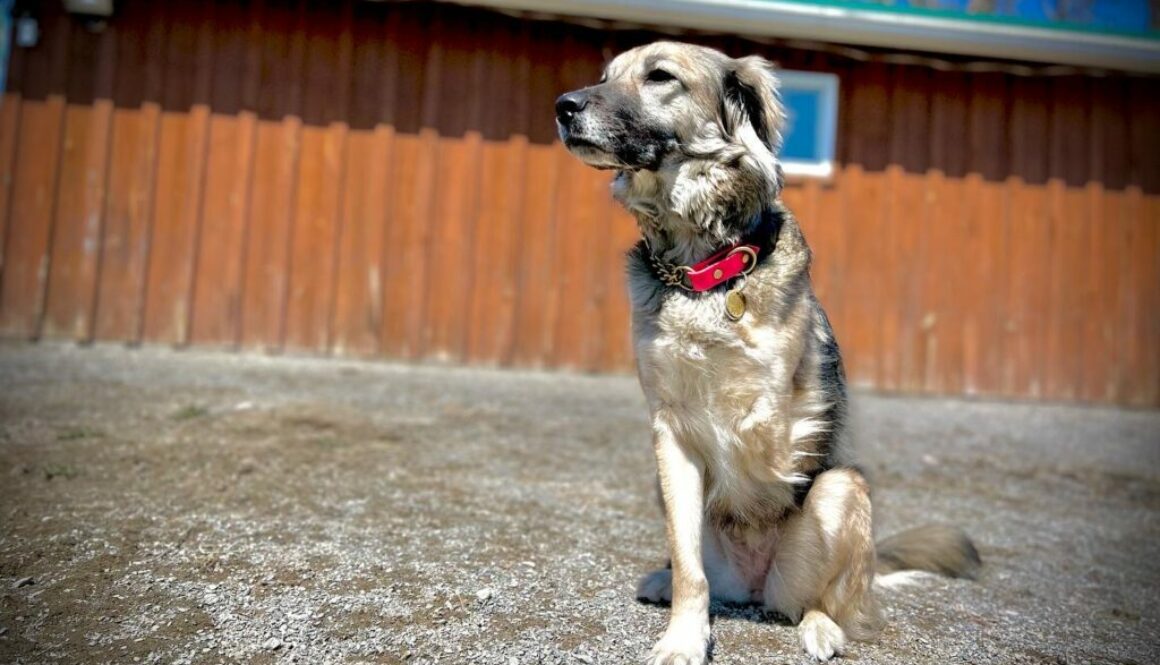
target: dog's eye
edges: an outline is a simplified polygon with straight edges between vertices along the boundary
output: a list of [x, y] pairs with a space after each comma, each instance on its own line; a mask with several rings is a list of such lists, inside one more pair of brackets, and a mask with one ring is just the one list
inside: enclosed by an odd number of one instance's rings
[[670, 73], [662, 69], [654, 69], [648, 73], [646, 79], [648, 82], [661, 83], [675, 80], [677, 78]]

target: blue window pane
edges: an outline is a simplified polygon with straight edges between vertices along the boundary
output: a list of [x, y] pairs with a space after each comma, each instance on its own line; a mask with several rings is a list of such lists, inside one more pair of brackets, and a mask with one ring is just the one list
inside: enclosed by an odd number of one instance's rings
[[820, 99], [820, 92], [816, 90], [795, 90], [783, 88], [781, 92], [788, 116], [782, 152], [783, 159], [795, 159], [812, 161], [826, 159], [818, 142], [818, 130]]
[[787, 174], [795, 175], [827, 177], [832, 172], [837, 110], [838, 77], [830, 73], [782, 70], [780, 74], [781, 82], [780, 92], [786, 111], [786, 125], [783, 131], [784, 141], [781, 154], [782, 164]]

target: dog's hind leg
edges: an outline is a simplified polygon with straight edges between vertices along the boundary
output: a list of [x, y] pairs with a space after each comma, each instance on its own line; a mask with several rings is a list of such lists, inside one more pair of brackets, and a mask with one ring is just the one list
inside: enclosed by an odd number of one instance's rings
[[765, 602], [768, 607], [798, 622], [802, 648], [819, 660], [826, 660], [842, 652], [847, 638], [868, 639], [879, 632], [883, 623], [872, 588], [875, 571], [875, 553], [871, 530], [871, 509], [868, 484], [855, 469], [841, 468], [822, 473], [815, 480], [800, 511], [787, 518], [765, 585]]
[[[706, 522], [702, 529], [702, 561], [711, 599], [728, 603], [747, 603], [753, 600], [747, 584], [738, 572], [734, 563], [727, 557], [721, 542], [722, 534], [714, 527]], [[638, 600], [656, 603], [672, 601], [672, 571], [671, 563], [668, 567], [654, 571], [644, 576], [638, 584], [637, 591]]]

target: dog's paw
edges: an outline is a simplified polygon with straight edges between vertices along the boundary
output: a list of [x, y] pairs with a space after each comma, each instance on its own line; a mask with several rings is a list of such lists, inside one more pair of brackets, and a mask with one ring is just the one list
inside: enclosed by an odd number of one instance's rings
[[844, 632], [830, 617], [819, 611], [813, 610], [806, 613], [799, 625], [799, 634], [802, 648], [813, 657], [820, 661], [826, 661], [842, 653], [845, 647], [846, 639]]
[[665, 633], [652, 649], [646, 661], [647, 665], [706, 665], [710, 638], [710, 628], [708, 622], [706, 620], [695, 622], [672, 622]]
[[671, 602], [672, 590], [672, 571], [668, 569], [660, 569], [644, 576], [638, 584], [636, 595], [638, 600], [656, 603]]

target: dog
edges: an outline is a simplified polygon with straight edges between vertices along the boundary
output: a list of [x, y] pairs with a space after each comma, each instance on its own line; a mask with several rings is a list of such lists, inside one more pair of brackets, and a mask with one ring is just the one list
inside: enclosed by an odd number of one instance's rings
[[613, 196], [636, 218], [642, 238], [627, 256], [633, 342], [639, 379], [648, 404], [670, 560], [669, 566], [645, 576], [637, 587], [640, 600], [671, 603], [669, 625], [647, 658], [650, 665], [698, 665], [707, 661], [710, 644], [709, 599], [732, 603], [760, 603], [797, 624], [801, 648], [822, 662], [842, 653], [849, 639], [866, 640], [878, 634], [884, 623], [874, 591], [875, 574], [910, 568], [972, 578], [981, 564], [976, 548], [961, 530], [940, 526], [919, 527], [874, 545], [869, 485], [854, 461], [846, 430], [847, 394], [838, 343], [810, 282], [811, 252], [792, 214], [779, 201], [784, 180], [777, 156], [785, 117], [772, 64], [758, 55], [734, 59], [707, 47], [660, 41], [633, 49], [611, 60], [597, 84], [559, 96], [555, 104], [558, 133], [568, 151], [592, 167], [614, 171]]

